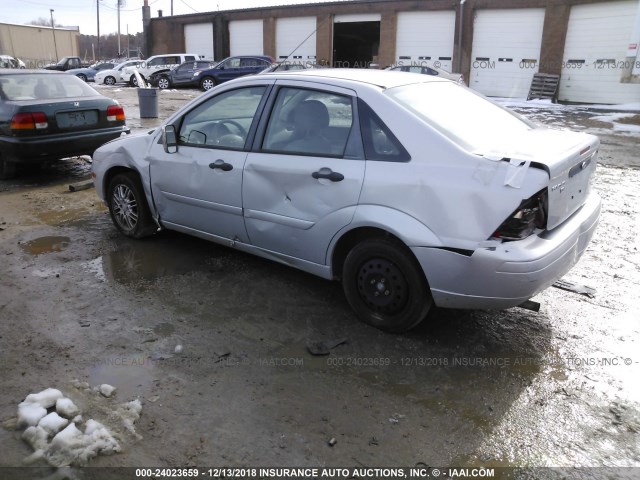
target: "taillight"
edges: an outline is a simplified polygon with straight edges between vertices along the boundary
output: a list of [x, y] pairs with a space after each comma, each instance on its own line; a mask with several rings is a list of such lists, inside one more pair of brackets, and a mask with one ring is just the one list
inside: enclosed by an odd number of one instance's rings
[[545, 188], [530, 198], [522, 201], [519, 207], [496, 229], [491, 238], [505, 240], [518, 240], [526, 238], [533, 233], [536, 228], [542, 229], [546, 228], [548, 201], [547, 191]]
[[107, 121], [125, 121], [125, 115], [123, 107], [119, 105], [112, 105], [107, 108]]
[[46, 114], [42, 112], [26, 112], [24, 113], [18, 113], [14, 115], [11, 121], [11, 130], [37, 130], [46, 129], [48, 125]]

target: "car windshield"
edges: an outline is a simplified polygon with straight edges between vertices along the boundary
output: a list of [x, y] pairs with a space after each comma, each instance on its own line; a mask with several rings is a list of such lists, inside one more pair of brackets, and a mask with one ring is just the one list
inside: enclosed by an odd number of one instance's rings
[[0, 96], [5, 99], [14, 101], [44, 99], [59, 99], [98, 96], [99, 93], [82, 81], [74, 76], [51, 74], [27, 74], [5, 75], [0, 75]]
[[512, 138], [534, 127], [532, 123], [465, 87], [449, 82], [428, 82], [390, 88], [385, 93], [400, 104], [417, 115], [434, 128], [467, 150], [477, 153], [489, 153], [508, 138]]

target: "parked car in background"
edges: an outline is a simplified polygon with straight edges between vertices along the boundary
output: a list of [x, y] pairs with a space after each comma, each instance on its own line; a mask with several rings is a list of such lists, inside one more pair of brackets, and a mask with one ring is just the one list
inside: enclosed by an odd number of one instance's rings
[[114, 100], [104, 97], [80, 79], [63, 73], [43, 70], [0, 70], [0, 179], [10, 178], [16, 174], [18, 164], [38, 164], [76, 155], [91, 155], [101, 145], [130, 131], [125, 124], [125, 114], [123, 108]]
[[115, 226], [124, 235], [137, 238], [155, 233], [159, 227], [190, 234], [289, 265], [328, 279], [340, 279], [348, 302], [362, 320], [387, 331], [406, 331], [425, 318], [433, 305], [451, 308], [502, 309], [520, 305], [567, 273], [583, 254], [598, 223], [601, 201], [590, 185], [595, 173], [599, 139], [593, 135], [541, 128], [462, 85], [435, 76], [362, 69], [315, 69], [248, 76], [221, 85], [193, 100], [149, 134], [117, 140], [97, 149], [92, 165], [97, 195], [106, 202]]
[[195, 72], [211, 68], [216, 62], [209, 60], [199, 60], [195, 61], [189, 61], [185, 62], [174, 69], [160, 70], [151, 74], [147, 80], [152, 86], [156, 86], [161, 89], [173, 88], [183, 86], [193, 86], [192, 80]]
[[134, 59], [130, 60], [127, 60], [117, 65], [112, 69], [98, 71], [94, 77], [95, 84], [115, 85], [116, 83], [123, 82], [128, 82], [128, 75], [126, 81], [122, 78], [124, 70], [128, 67], [135, 67], [141, 64], [142, 60]]
[[195, 72], [191, 83], [195, 86], [199, 86], [202, 90], [208, 90], [212, 88], [216, 85], [245, 75], [256, 74], [268, 67], [273, 63], [273, 59], [268, 56], [259, 55], [257, 56], [239, 56], [229, 57], [210, 68], [205, 70]]
[[100, 71], [105, 70], [113, 69], [115, 66], [115, 64], [110, 62], [103, 62], [94, 64], [89, 67], [74, 69], [67, 70], [65, 73], [74, 75], [86, 82], [94, 82], [96, 73]]
[[13, 68], [17, 69], [21, 68], [25, 68], [24, 64], [21, 60], [8, 55], [0, 55], [0, 68]]
[[296, 71], [317, 68], [317, 66], [312, 64], [307, 63], [303, 63], [289, 62], [285, 61], [272, 64], [263, 70], [258, 73], [280, 72], [285, 71]]
[[154, 72], [161, 70], [171, 70], [183, 63], [189, 61], [195, 61], [199, 58], [196, 54], [181, 53], [174, 54], [157, 55], [150, 57], [142, 62], [136, 67], [129, 67], [124, 70], [122, 76], [123, 80], [128, 81], [131, 86], [137, 86], [137, 80], [134, 72], [134, 68], [137, 69], [142, 79], [146, 81]]
[[44, 68], [48, 70], [66, 71], [72, 69], [85, 68], [90, 66], [90, 64], [83, 62], [79, 56], [65, 56], [56, 63], [45, 67]]
[[387, 67], [387, 70], [422, 74], [426, 75], [437, 76], [451, 80], [464, 85], [464, 78], [462, 74], [452, 73], [438, 67], [427, 65], [398, 65], [396, 66]]

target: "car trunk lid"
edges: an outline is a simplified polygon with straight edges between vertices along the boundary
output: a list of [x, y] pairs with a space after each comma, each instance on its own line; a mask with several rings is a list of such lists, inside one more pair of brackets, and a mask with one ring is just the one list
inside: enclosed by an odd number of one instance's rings
[[[547, 170], [550, 178], [548, 188], [548, 211], [547, 228], [551, 230], [562, 223], [585, 203], [589, 191], [591, 179], [595, 171], [599, 141], [597, 137], [588, 134], [542, 128], [535, 128], [506, 140], [502, 148], [483, 154], [486, 158], [511, 160], [512, 165], [518, 165], [522, 168], [527, 165], [540, 166]], [[509, 184], [506, 178], [504, 184]]]

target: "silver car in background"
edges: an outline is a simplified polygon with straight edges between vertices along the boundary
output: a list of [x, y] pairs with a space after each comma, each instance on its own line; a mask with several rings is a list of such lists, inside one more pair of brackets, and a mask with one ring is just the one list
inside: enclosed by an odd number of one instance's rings
[[149, 134], [112, 141], [95, 151], [93, 166], [97, 195], [106, 202], [115, 225], [125, 236], [142, 237], [163, 228], [179, 231], [293, 266], [324, 278], [341, 280], [347, 300], [362, 320], [386, 331], [405, 331], [423, 320], [432, 307], [502, 309], [520, 305], [569, 271], [586, 249], [599, 220], [600, 198], [590, 190], [600, 140], [591, 135], [540, 128], [459, 84], [433, 76], [371, 70], [327, 69], [255, 75], [224, 83], [192, 101]]

